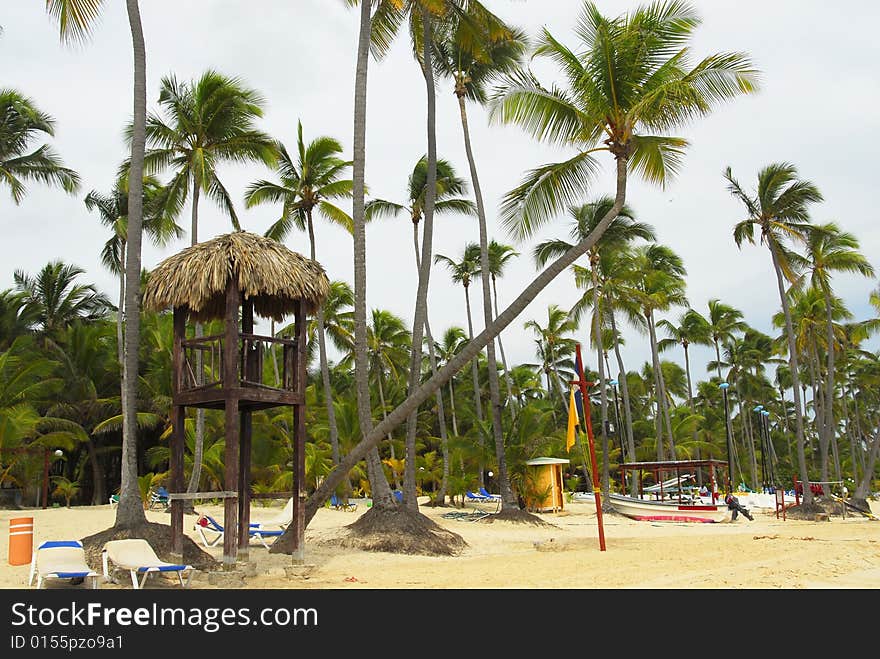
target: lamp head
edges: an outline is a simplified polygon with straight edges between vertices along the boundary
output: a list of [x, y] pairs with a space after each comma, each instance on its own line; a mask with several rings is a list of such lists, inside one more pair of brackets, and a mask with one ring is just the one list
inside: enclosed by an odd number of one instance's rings
[[720, 389], [725, 390], [731, 385], [727, 382], [723, 382], [719, 384], [719, 388], [722, 388]]
[[54, 455], [57, 457], [61, 457], [63, 456], [63, 452], [61, 449], [57, 449], [54, 451]]
[[758, 412], [759, 412], [763, 409], [763, 405], [758, 405], [753, 408], [753, 411]]
[[770, 414], [768, 410], [763, 410], [762, 413], [765, 417], [769, 416]]
[[612, 386], [617, 386], [618, 384], [618, 380], [616, 379], [613, 379], [609, 381]]

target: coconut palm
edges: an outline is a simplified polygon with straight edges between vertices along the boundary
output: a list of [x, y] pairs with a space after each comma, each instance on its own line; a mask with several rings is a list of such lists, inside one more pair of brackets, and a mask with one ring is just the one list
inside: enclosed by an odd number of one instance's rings
[[784, 162], [770, 164], [759, 171], [756, 193], [749, 195], [734, 177], [729, 166], [724, 173], [729, 192], [745, 206], [747, 216], [734, 226], [733, 237], [739, 248], [745, 240], [754, 244], [756, 227], [760, 230], [759, 241], [767, 246], [770, 252], [785, 321], [795, 410], [796, 434], [800, 477], [804, 484], [804, 501], [808, 506], [812, 501], [804, 447], [805, 438], [802, 402], [800, 398], [800, 381], [798, 359], [787, 291], [783, 280], [794, 281], [797, 275], [792, 268], [788, 241], [803, 241], [809, 224], [808, 206], [820, 201], [824, 198], [812, 182], [800, 179], [794, 165]]
[[[519, 68], [527, 47], [526, 37], [522, 31], [509, 27], [477, 1], [464, 2], [464, 12], [450, 12], [450, 19], [440, 25], [435, 33], [436, 67], [439, 73], [454, 80], [454, 92], [458, 102], [465, 150], [468, 160], [477, 209], [479, 232], [480, 265], [484, 323], [487, 328], [494, 319], [490, 289], [490, 260], [486, 216], [467, 117], [466, 98], [484, 105], [487, 100], [487, 86], [504, 74], [512, 72]], [[487, 366], [490, 400], [491, 422], [503, 508], [516, 508], [516, 499], [509, 483], [502, 428], [500, 392], [494, 340], [487, 343]], [[483, 477], [481, 469], [479, 480], [482, 487]]]
[[[140, 344], [140, 298], [142, 210], [143, 199], [142, 180], [144, 169], [146, 106], [146, 60], [144, 39], [138, 0], [125, 0], [132, 41], [133, 63], [133, 117], [130, 132], [130, 178], [126, 269], [125, 282], [125, 306], [123, 312], [127, 320], [125, 327], [125, 361], [123, 373], [124, 393], [122, 400], [124, 418], [120, 499], [116, 511], [115, 528], [130, 528], [147, 523], [140, 499], [137, 468], [137, 421], [135, 405]], [[69, 42], [81, 42], [87, 39], [103, 5], [103, 0], [46, 0], [46, 10], [59, 24], [61, 40]]]
[[[655, 240], [654, 228], [645, 223], [635, 221], [634, 213], [630, 207], [624, 206], [608, 226], [600, 238], [587, 252], [590, 266], [588, 270], [574, 266], [577, 287], [588, 289], [569, 312], [577, 323], [587, 308], [593, 308], [591, 328], [591, 343], [597, 349], [600, 399], [600, 437], [604, 456], [608, 455], [607, 444], [606, 423], [608, 416], [605, 392], [606, 384], [602, 330], [604, 322], [600, 301], [599, 269], [600, 251], [607, 248], [619, 248], [636, 239]], [[589, 235], [614, 204], [614, 199], [604, 195], [595, 201], [569, 208], [569, 214], [573, 220], [570, 232], [574, 244], [560, 239], [553, 239], [539, 243], [533, 253], [537, 266], [542, 267], [552, 258], [558, 258]], [[606, 493], [608, 489], [608, 459], [603, 462], [602, 482]]]
[[[524, 329], [531, 330], [535, 337], [536, 352], [540, 362], [538, 366], [546, 377], [547, 397], [552, 400], [556, 396], [556, 402], [553, 407], [554, 413], [561, 406], [566, 410], [568, 404], [567, 387], [563, 389], [561, 380], [570, 381], [573, 377], [574, 356], [576, 340], [567, 335], [577, 331], [577, 324], [566, 311], [557, 305], [553, 304], [547, 308], [547, 323], [543, 327], [538, 321], [533, 319], [523, 324]], [[561, 377], [564, 372], [567, 377]]]
[[[509, 86], [498, 100], [496, 118], [532, 125], [534, 135], [577, 145], [584, 150], [542, 177], [538, 175], [523, 191], [525, 221], [520, 221], [518, 198], [510, 208], [514, 225], [522, 225], [528, 233], [537, 226], [535, 211], [543, 208], [552, 213], [573, 203], [587, 182], [580, 175], [595, 168], [592, 149], [606, 150], [615, 157], [617, 187], [614, 207], [592, 235], [540, 273], [496, 319], [452, 361], [416, 390], [381, 423], [370, 429], [364, 428], [364, 439], [315, 493], [315, 502], [306, 509], [313, 516], [318, 500], [324, 501], [353, 465], [373, 450], [388, 428], [400, 423], [519, 315], [553, 279], [589, 248], [625, 203], [627, 172], [629, 166], [657, 181], [667, 178], [687, 143], [682, 139], [646, 135], [644, 130], [666, 132], [695, 117], [708, 115], [717, 103], [757, 89], [757, 73], [743, 54], [718, 54], [707, 57], [691, 70], [687, 69], [687, 43], [699, 20], [689, 4], [652, 3], [612, 20], [603, 17], [592, 3], [584, 4], [582, 61], [545, 31], [542, 51], [548, 55], [557, 45], [568, 67], [567, 79], [574, 89], [594, 89], [596, 94], [581, 94], [577, 102], [567, 102], [561, 94], [548, 94], [530, 79], [523, 86]], [[357, 206], [362, 173], [366, 104], [366, 64], [370, 46], [370, 4], [364, 0], [361, 5], [355, 96], [355, 297], [365, 294], [365, 246], [362, 209]], [[621, 75], [608, 82], [603, 76], [609, 66], [585, 66], [590, 61], [600, 64], [603, 60]], [[371, 33], [378, 41], [392, 32], [380, 25]], [[356, 310], [357, 323], [365, 322], [365, 301], [361, 310]], [[365, 342], [359, 341], [358, 348], [366, 359]]]
[[42, 144], [31, 151], [33, 141], [42, 134], [54, 137], [55, 122], [51, 116], [39, 110], [33, 101], [14, 90], [0, 88], [0, 184], [8, 185], [14, 204], [19, 205], [26, 193], [25, 181], [32, 181], [59, 186], [70, 194], [75, 193], [79, 187], [79, 176], [75, 171], [64, 166], [60, 157], [48, 144]]
[[[501, 277], [508, 262], [520, 254], [512, 246], [500, 243], [493, 239], [488, 243], [488, 264], [492, 287], [493, 321], [498, 315], [498, 302], [497, 279]], [[512, 397], [512, 387], [505, 353], [500, 332], [497, 339], [508, 390], [508, 396], [511, 402], [512, 413], [515, 413], [516, 399]], [[482, 267], [479, 272], [482, 273]]]
[[811, 273], [810, 279], [813, 286], [821, 291], [825, 303], [826, 319], [826, 340], [827, 362], [824, 389], [825, 398], [823, 408], [824, 415], [820, 427], [823, 438], [822, 445], [826, 446], [834, 441], [835, 427], [833, 401], [835, 385], [835, 355], [837, 348], [833, 318], [833, 308], [831, 282], [832, 275], [836, 272], [859, 274], [866, 277], [874, 277], [874, 268], [858, 250], [859, 242], [852, 234], [842, 231], [836, 223], [830, 222], [825, 224], [809, 227], [806, 236], [806, 255]]
[[[700, 313], [693, 309], [689, 308], [678, 317], [677, 325], [666, 319], [659, 320], [656, 326], [665, 330], [669, 338], [658, 340], [658, 351], [663, 352], [677, 345], [682, 345], [684, 354], [687, 385], [688, 402], [692, 415], [696, 414], [689, 358], [689, 348], [690, 344], [701, 345], [709, 345], [711, 340], [709, 323]], [[693, 426], [692, 441], [697, 443], [697, 427]], [[697, 458], [701, 457], [697, 448]], [[699, 474], [700, 479], [703, 474]]]
[[[127, 177], [123, 176], [118, 178], [113, 190], [107, 195], [92, 189], [86, 196], [84, 202], [88, 210], [97, 210], [102, 224], [112, 230], [112, 236], [106, 241], [101, 253], [102, 264], [112, 273], [119, 277], [119, 311], [117, 315], [117, 345], [119, 364], [123, 364], [123, 313], [125, 294], [125, 271], [128, 213], [128, 196], [129, 186]], [[164, 189], [155, 177], [145, 176], [143, 182], [144, 208], [143, 229], [157, 246], [164, 246], [173, 238], [179, 238], [183, 232], [172, 216], [166, 214], [162, 197]]]
[[[145, 167], [151, 173], [172, 169], [172, 177], [167, 186], [167, 205], [179, 209], [188, 198], [191, 202], [190, 245], [198, 244], [198, 218], [200, 195], [203, 191], [215, 200], [238, 231], [240, 224], [230, 196], [218, 175], [217, 166], [224, 162], [262, 162], [272, 167], [277, 159], [276, 142], [253, 126], [255, 119], [262, 116], [264, 100], [257, 91], [244, 87], [240, 79], [228, 77], [209, 69], [195, 81], [181, 83], [172, 75], [161, 78], [159, 104], [168, 118], [152, 113], [147, 119], [146, 139], [151, 148], [145, 154]], [[201, 407], [197, 411], [195, 464], [187, 492], [195, 492], [199, 481], [205, 428], [205, 411]], [[195, 335], [202, 335], [201, 324], [196, 324]]]
[[[306, 146], [303, 139], [302, 124], [299, 120], [297, 130], [297, 161], [293, 160], [282, 142], [277, 144], [279, 156], [277, 168], [281, 184], [265, 180], [254, 181], [246, 190], [245, 201], [248, 208], [265, 203], [282, 203], [281, 217], [266, 231], [265, 235], [282, 242], [293, 227], [308, 232], [311, 258], [317, 260], [313, 218], [314, 211], [331, 223], [340, 226], [350, 233], [352, 229], [350, 216], [331, 201], [351, 197], [352, 181], [342, 177], [352, 162], [339, 157], [343, 150], [341, 145], [336, 139], [326, 136], [315, 138]], [[317, 309], [317, 334], [322, 382], [328, 418], [329, 438], [336, 464], [339, 460], [339, 445], [327, 357], [323, 306]]]

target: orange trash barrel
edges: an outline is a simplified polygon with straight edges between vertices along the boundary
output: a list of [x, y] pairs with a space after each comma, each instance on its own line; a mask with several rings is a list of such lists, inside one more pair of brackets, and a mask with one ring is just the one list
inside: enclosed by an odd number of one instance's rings
[[33, 541], [33, 517], [24, 517], [22, 518], [11, 518], [9, 521], [9, 541], [8, 560], [10, 565], [21, 565], [30, 564], [32, 559]]

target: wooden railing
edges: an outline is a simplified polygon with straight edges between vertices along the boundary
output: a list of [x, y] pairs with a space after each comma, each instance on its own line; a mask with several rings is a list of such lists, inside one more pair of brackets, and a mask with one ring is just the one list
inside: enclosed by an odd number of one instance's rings
[[[180, 374], [179, 391], [188, 391], [227, 386], [257, 387], [293, 391], [295, 379], [296, 340], [243, 333], [239, 335], [239, 352], [240, 356], [235, 383], [223, 383], [224, 342], [225, 336], [221, 334], [185, 339], [181, 342], [183, 354], [183, 367]], [[277, 373], [274, 367], [265, 370], [265, 359], [273, 360], [273, 356], [280, 357]]]

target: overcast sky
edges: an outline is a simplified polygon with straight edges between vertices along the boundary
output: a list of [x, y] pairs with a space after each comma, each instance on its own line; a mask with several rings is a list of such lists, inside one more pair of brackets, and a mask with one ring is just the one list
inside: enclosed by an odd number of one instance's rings
[[[692, 141], [679, 177], [662, 190], [630, 178], [628, 201], [640, 219], [655, 226], [659, 242], [678, 252], [687, 267], [687, 296], [692, 307], [706, 315], [708, 299], [717, 298], [743, 311], [749, 325], [775, 336], [770, 317], [780, 309], [776, 285], [767, 247], [735, 247], [731, 229], [745, 211], [727, 192], [721, 172], [729, 165], [745, 188], [753, 189], [760, 167], [787, 160], [820, 189], [826, 200], [811, 209], [814, 222], [836, 221], [859, 239], [862, 252], [880, 268], [880, 229], [877, 221], [875, 151], [880, 127], [876, 32], [880, 11], [876, 2], [849, 0], [844, 11], [820, 0], [705, 2], [694, 3], [703, 20], [692, 43], [694, 61], [718, 51], [745, 51], [762, 74], [762, 92], [734, 100], [677, 133]], [[14, 205], [6, 187], [0, 187], [0, 289], [12, 287], [16, 268], [33, 274], [51, 260], [60, 259], [85, 269], [85, 278], [116, 300], [116, 280], [100, 266], [99, 252], [110, 234], [82, 202], [89, 190], [111, 191], [117, 166], [128, 153], [121, 135], [132, 109], [131, 40], [123, 0], [108, 1], [91, 40], [81, 47], [63, 46], [41, 0], [4, 0], [0, 6], [0, 86], [18, 90], [56, 120], [56, 136], [47, 140], [82, 178], [82, 189], [76, 196], [32, 183], [21, 206]], [[307, 141], [324, 134], [338, 138], [350, 158], [358, 13], [339, 0], [182, 0], [143, 0], [140, 4], [146, 44], [148, 109], [155, 110], [161, 78], [169, 74], [190, 81], [211, 67], [259, 91], [268, 100], [259, 127], [294, 149], [298, 119]], [[403, 32], [386, 59], [369, 67], [366, 179], [372, 196], [403, 202], [407, 177], [426, 148], [424, 84]], [[514, 245], [496, 220], [499, 202], [528, 169], [574, 155], [534, 141], [516, 127], [489, 125], [484, 110], [471, 104], [468, 109], [475, 153], [488, 215], [489, 237]], [[368, 306], [392, 311], [411, 323], [416, 285], [410, 222], [403, 217], [367, 227]], [[571, 31], [583, 4], [576, 0], [486, 0], [488, 7], [532, 37], [543, 27], [574, 50], [578, 45]], [[568, 309], [580, 296], [567, 272], [551, 283], [502, 335], [509, 362], [535, 362], [534, 337], [522, 327], [531, 318], [544, 325], [550, 303]], [[468, 174], [456, 101], [448, 81], [437, 86], [437, 155], [450, 160], [462, 177]], [[250, 181], [273, 176], [264, 166], [220, 166], [220, 176], [233, 197], [244, 229], [261, 233], [277, 218], [279, 209], [268, 205], [245, 211], [241, 197]], [[463, 290], [451, 283], [447, 271], [436, 266], [430, 279], [429, 310], [434, 337], [453, 323], [466, 328]], [[535, 243], [550, 237], [568, 238], [569, 222], [562, 216], [529, 242], [515, 245], [521, 253], [498, 284], [503, 309], [537, 274], [530, 254]], [[351, 239], [343, 231], [318, 220], [317, 253], [330, 278], [353, 282]], [[450, 216], [435, 220], [434, 251], [458, 258], [466, 242], [478, 240], [476, 220]], [[837, 275], [833, 285], [858, 320], [872, 316], [867, 299], [877, 280]], [[213, 202], [201, 198], [199, 236], [203, 241], [232, 229]], [[646, 339], [627, 327], [624, 357], [628, 369], [637, 370], [650, 356]], [[144, 242], [143, 263], [147, 269], [189, 244], [189, 235], [161, 250]], [[610, 156], [593, 190], [594, 196], [614, 193]], [[605, 15], [620, 15], [637, 3], [603, 0], [596, 4]], [[695, 379], [704, 379], [708, 350], [691, 351]], [[479, 286], [471, 287], [476, 332], [483, 329]], [[546, 84], [557, 75], [551, 64], [539, 62], [532, 68]], [[308, 255], [306, 234], [292, 234], [285, 244]], [[587, 347], [587, 326], [576, 337]], [[189, 229], [188, 207], [179, 223]], [[675, 320], [683, 309], [674, 309], [665, 316]], [[595, 357], [585, 352], [589, 367], [595, 368]], [[681, 363], [680, 350], [666, 356]]]

